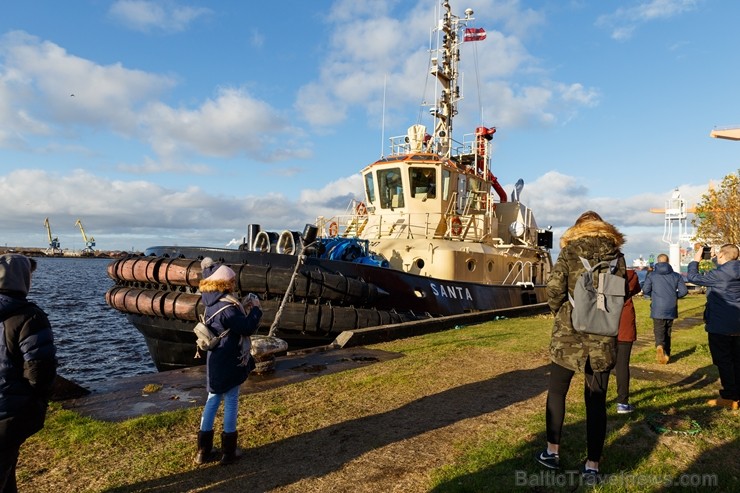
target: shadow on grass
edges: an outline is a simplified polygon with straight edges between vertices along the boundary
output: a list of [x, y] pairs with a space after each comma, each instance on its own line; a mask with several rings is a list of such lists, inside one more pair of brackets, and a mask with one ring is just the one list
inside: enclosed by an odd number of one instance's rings
[[[348, 421], [255, 448], [244, 450], [244, 456], [238, 463], [225, 467], [215, 465], [109, 490], [117, 492], [144, 492], [183, 491], [196, 488], [200, 491], [265, 491], [312, 477], [320, 477], [340, 469], [347, 463], [372, 450], [468, 419], [496, 411], [516, 403], [528, 400], [544, 392], [547, 385], [548, 364], [534, 369], [511, 371], [487, 380], [465, 385], [419, 399], [399, 408], [383, 413]], [[324, 459], [317, 468], [315, 455]], [[311, 458], [309, 468], [305, 460]]]
[[[740, 491], [740, 465], [735, 461], [740, 439], [736, 438], [727, 444], [707, 449], [694, 463], [683, 471], [668, 462], [661, 464], [659, 459], [665, 454], [672, 459], [682, 456], [682, 442], [701, 448], [702, 444], [692, 445], [693, 436], [668, 433], [672, 438], [668, 440], [661, 440], [661, 433], [650, 425], [650, 417], [659, 413], [672, 413], [695, 420], [706, 432], [715, 433], [716, 428], [722, 427], [737, 435], [738, 428], [732, 425], [730, 412], [706, 407], [707, 394], [693, 392], [666, 405], [665, 395], [700, 390], [717, 380], [710, 377], [714, 367], [707, 366], [696, 370], [679, 384], [671, 383], [642, 389], [634, 393], [631, 399], [637, 410], [631, 414], [619, 415], [611, 406], [607, 418], [607, 439], [600, 466], [606, 482], [597, 491], [607, 492], [644, 491], [675, 491], [676, 485], [683, 491], [707, 491], [706, 484], [718, 486], [713, 491]], [[479, 463], [489, 461], [490, 465], [480, 470], [448, 479], [433, 489], [432, 493], [513, 492], [529, 491], [538, 493], [588, 491], [593, 485], [581, 479], [580, 470], [586, 458], [586, 424], [584, 419], [568, 423], [567, 414], [584, 416], [585, 406], [581, 403], [576, 407], [570, 405], [566, 412], [566, 424], [563, 428], [561, 447], [561, 471], [546, 470], [536, 462], [534, 456], [547, 444], [544, 429], [544, 407], [542, 411], [542, 431], [533, 438], [513, 446], [506, 444], [493, 444], [473, 453], [476, 457], [468, 463]], [[575, 377], [570, 392], [583, 392]], [[499, 450], [505, 450], [506, 458], [499, 458]], [[715, 442], [712, 436], [704, 444]], [[675, 444], [676, 450], [671, 449], [670, 444]], [[728, 461], [733, 464], [726, 468]]]

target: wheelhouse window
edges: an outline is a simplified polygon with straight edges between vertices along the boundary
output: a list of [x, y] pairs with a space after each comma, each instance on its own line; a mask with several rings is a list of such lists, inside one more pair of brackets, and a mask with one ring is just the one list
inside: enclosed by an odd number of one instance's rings
[[442, 171], [442, 197], [445, 201], [449, 198], [450, 190], [451, 175], [450, 171], [446, 169]]
[[402, 182], [402, 177], [400, 168], [381, 169], [377, 173], [378, 184], [380, 196], [380, 206], [385, 209], [392, 208], [404, 207], [404, 194]]
[[418, 198], [423, 200], [436, 198], [436, 170], [432, 168], [411, 167], [409, 170], [409, 177], [411, 197]]
[[375, 203], [375, 195], [374, 180], [372, 172], [369, 172], [364, 175], [365, 181], [365, 188], [366, 198], [369, 203]]

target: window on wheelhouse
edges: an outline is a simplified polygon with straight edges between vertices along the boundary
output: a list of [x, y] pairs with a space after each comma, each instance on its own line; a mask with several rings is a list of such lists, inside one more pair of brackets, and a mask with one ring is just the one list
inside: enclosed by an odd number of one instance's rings
[[450, 194], [450, 190], [451, 174], [449, 170], [443, 168], [442, 173], [442, 196], [443, 200], [448, 200]]
[[436, 198], [436, 170], [432, 168], [411, 167], [409, 170], [409, 176], [411, 197], [415, 198], [419, 198], [423, 200]]
[[380, 206], [385, 209], [389, 208], [392, 209], [400, 207], [404, 207], [404, 194], [402, 182], [402, 178], [400, 168], [391, 168], [377, 171], [377, 175], [380, 198]]
[[374, 204], [375, 200], [375, 194], [374, 181], [372, 172], [369, 172], [364, 175], [365, 181], [365, 186], [366, 198], [369, 204]]

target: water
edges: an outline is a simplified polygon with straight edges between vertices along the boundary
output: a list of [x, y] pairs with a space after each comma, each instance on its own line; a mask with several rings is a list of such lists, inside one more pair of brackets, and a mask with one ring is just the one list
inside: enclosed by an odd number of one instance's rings
[[107, 276], [106, 269], [111, 259], [64, 258], [36, 257], [38, 266], [33, 275], [28, 299], [35, 302], [48, 314], [54, 334], [59, 362], [58, 374], [91, 390], [95, 390], [97, 382], [149, 373], [157, 372], [149, 354], [143, 337], [134, 326], [130, 324], [123, 314], [105, 304], [105, 292], [115, 283]]

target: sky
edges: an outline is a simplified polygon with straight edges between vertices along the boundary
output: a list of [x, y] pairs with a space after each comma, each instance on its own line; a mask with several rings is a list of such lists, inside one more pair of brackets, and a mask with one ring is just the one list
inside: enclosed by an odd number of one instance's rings
[[[416, 123], [430, 124], [427, 108], [420, 106], [433, 81], [428, 75], [430, 31], [436, 21], [437, 0], [285, 0], [278, 9], [270, 2], [175, 0], [30, 0], [2, 2], [0, 21], [0, 245], [48, 247], [45, 217], [63, 249], [78, 250], [85, 246], [77, 219], [101, 250], [141, 250], [154, 245], [228, 246], [241, 241], [249, 224], [260, 224], [264, 231], [301, 230], [318, 217], [344, 213], [353, 198], [362, 199], [360, 170], [388, 152], [388, 140]], [[663, 215], [649, 210], [664, 207], [675, 189], [693, 206], [711, 185], [740, 170], [740, 142], [709, 138], [712, 128], [740, 126], [740, 65], [738, 59], [740, 3], [733, 0], [451, 0], [453, 12], [462, 17], [466, 8], [474, 9], [472, 26], [486, 29], [486, 39], [461, 46], [462, 99], [455, 125], [457, 141], [478, 126], [496, 127], [492, 171], [507, 191], [520, 179], [525, 180], [521, 201], [533, 209], [539, 227], [551, 226], [556, 238], [585, 210], [594, 209], [626, 235], [626, 261], [667, 251]]]

